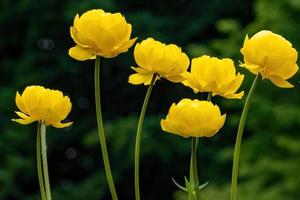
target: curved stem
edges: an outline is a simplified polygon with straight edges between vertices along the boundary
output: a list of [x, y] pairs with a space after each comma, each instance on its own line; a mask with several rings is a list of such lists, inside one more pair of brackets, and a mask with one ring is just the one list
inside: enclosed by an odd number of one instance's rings
[[155, 73], [152, 78], [151, 82], [149, 86], [144, 100], [138, 124], [136, 136], [135, 153], [135, 166], [134, 171], [135, 189], [135, 198], [136, 200], [140, 200], [140, 193], [139, 174], [139, 167], [140, 149], [140, 145], [141, 141], [142, 131], [144, 120], [145, 115], [147, 108], [150, 96], [154, 85], [155, 81], [157, 75]]
[[46, 124], [42, 123], [41, 124], [41, 144], [43, 167], [44, 181], [46, 194], [47, 200], [51, 200], [51, 192], [49, 179], [48, 170], [47, 153], [46, 136]]
[[42, 200], [46, 200], [46, 196], [44, 183], [44, 179], [42, 169], [41, 152], [41, 124], [42, 123], [38, 122], [37, 135], [36, 147], [37, 155], [36, 153], [37, 164], [38, 178], [40, 190]]
[[113, 200], [117, 200], [118, 199], [113, 179], [111, 170], [110, 165], [107, 148], [106, 141], [103, 124], [100, 95], [100, 56], [96, 56], [95, 67], [95, 72], [94, 76], [95, 92], [96, 113], [97, 119], [98, 131], [101, 149], [103, 161], [104, 161], [104, 166], [107, 179], [111, 195]]
[[238, 171], [239, 163], [240, 151], [242, 139], [242, 137], [244, 129], [247, 116], [252, 98], [259, 79], [260, 77], [259, 73], [254, 80], [251, 87], [248, 95], [245, 102], [242, 113], [241, 118], [239, 124], [236, 140], [234, 152], [233, 167], [232, 172], [231, 191], [231, 200], [237, 200], [237, 185]]

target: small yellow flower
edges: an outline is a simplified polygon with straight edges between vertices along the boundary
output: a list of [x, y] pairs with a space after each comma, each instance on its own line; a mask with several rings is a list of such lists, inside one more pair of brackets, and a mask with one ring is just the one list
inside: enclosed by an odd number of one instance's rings
[[149, 85], [151, 81], [154, 74], [158, 74], [158, 78], [162, 77], [167, 79], [173, 82], [183, 82], [186, 78], [186, 71], [189, 65], [189, 59], [185, 53], [183, 53], [179, 47], [173, 44], [167, 45], [155, 40], [151, 38], [148, 38], [140, 43], [136, 44], [134, 51], [134, 57], [136, 62], [139, 67], [136, 68], [132, 67], [133, 70], [137, 72], [129, 77], [129, 83], [137, 85], [140, 84]]
[[130, 39], [131, 35], [132, 28], [131, 24], [127, 23], [125, 18], [119, 13], [109, 13], [104, 11], [100, 9], [96, 9], [85, 12], [81, 17], [77, 14], [74, 20], [74, 24], [70, 29], [70, 33], [72, 38], [76, 44], [76, 46], [69, 49], [69, 55], [73, 58], [77, 60], [82, 61], [89, 59], [94, 59], [98, 55], [107, 58], [111, 58], [116, 56], [121, 53], [126, 52], [134, 43], [137, 39]]
[[35, 121], [41, 121], [47, 125], [51, 125], [57, 128], [62, 128], [70, 126], [74, 122], [62, 123], [60, 122], [65, 119], [71, 110], [72, 105], [70, 101], [69, 97], [63, 95], [63, 93], [57, 90], [47, 89], [41, 86], [29, 86], [25, 88], [21, 96], [17, 91], [15, 100], [18, 108], [21, 112], [17, 111], [16, 113], [21, 119], [13, 119], [13, 121], [17, 122], [24, 125], [29, 124]]
[[192, 137], [210, 137], [216, 134], [219, 130], [224, 124], [226, 116], [226, 114], [222, 115], [218, 106], [211, 103], [207, 101], [201, 101], [197, 100], [183, 99], [177, 105], [173, 103], [166, 118], [161, 120], [161, 126], [164, 131], [179, 135], [185, 138]]
[[296, 63], [298, 55], [297, 51], [293, 48], [291, 43], [281, 36], [270, 31], [264, 30], [257, 33], [252, 37], [250, 39], [246, 36], [243, 47], [241, 51], [244, 57], [244, 62], [241, 66], [246, 68], [254, 74], [260, 73], [263, 79], [268, 79], [276, 85], [276, 86], [284, 88], [290, 88], [295, 87], [286, 80], [290, 78], [298, 71], [298, 67]]
[[202, 92], [212, 92], [213, 95], [218, 95], [222, 96], [226, 98], [235, 99], [241, 99], [245, 92], [236, 93], [240, 86], [245, 76], [240, 74], [241, 73], [236, 74], [234, 63], [231, 59], [227, 58], [223, 59], [219, 59], [214, 57], [210, 57], [205, 55], [200, 57], [192, 59], [191, 70], [189, 74], [188, 72], [187, 80], [183, 82], [183, 84], [193, 89], [195, 93]]

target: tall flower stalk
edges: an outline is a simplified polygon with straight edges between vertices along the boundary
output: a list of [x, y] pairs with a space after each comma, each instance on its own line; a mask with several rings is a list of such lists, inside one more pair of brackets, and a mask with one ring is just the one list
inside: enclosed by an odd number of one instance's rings
[[44, 183], [45, 187], [46, 197], [47, 200], [51, 200], [51, 192], [49, 176], [48, 169], [47, 153], [46, 136], [46, 124], [42, 123], [40, 124], [41, 142], [41, 147], [42, 161], [43, 169]]
[[192, 136], [191, 150], [191, 154], [190, 171], [190, 183], [193, 188], [192, 190], [188, 190], [189, 192], [188, 196], [188, 200], [200, 200], [200, 193], [199, 182], [197, 164], [197, 138], [193, 137]]
[[145, 115], [149, 101], [151, 94], [155, 81], [157, 75], [155, 74], [154, 74], [151, 81], [150, 85], [148, 87], [147, 92], [145, 96], [139, 120], [138, 125], [136, 136], [135, 151], [134, 173], [135, 191], [135, 198], [136, 200], [140, 200], [140, 193], [139, 174], [139, 167], [140, 153], [140, 149], [142, 133]]
[[250, 106], [252, 98], [258, 82], [260, 75], [257, 75], [254, 80], [251, 87], [246, 99], [243, 109], [241, 117], [239, 124], [236, 140], [234, 152], [233, 166], [232, 171], [231, 190], [231, 200], [237, 200], [237, 185], [238, 171], [239, 165], [240, 151], [243, 133], [247, 116]]
[[97, 121], [99, 137], [106, 175], [111, 195], [114, 200], [118, 199], [110, 166], [105, 137], [101, 110], [100, 91], [100, 57], [109, 58], [113, 58], [122, 53], [127, 52], [130, 47], [134, 44], [137, 38], [130, 39], [132, 30], [132, 26], [126, 20], [124, 16], [120, 13], [114, 13], [106, 12], [101, 9], [93, 9], [84, 13], [80, 16], [77, 14], [74, 19], [73, 26], [70, 27], [70, 34], [76, 45], [68, 50], [69, 55], [76, 60], [83, 61], [91, 59], [96, 59], [95, 64], [95, 73], [94, 77], [95, 81], [95, 97]]
[[101, 149], [104, 166], [107, 179], [111, 195], [113, 199], [113, 200], [117, 200], [118, 199], [115, 187], [111, 170], [110, 165], [108, 154], [104, 129], [102, 116], [100, 94], [100, 56], [97, 56], [95, 62], [95, 67], [94, 82], [95, 86], [94, 87], [95, 91], [95, 95], [96, 111], [97, 121], [98, 131]]
[[38, 122], [37, 135], [36, 153], [37, 157], [37, 164], [38, 178], [40, 190], [42, 200], [46, 200], [46, 195], [44, 181], [43, 173], [42, 168], [41, 150], [41, 124], [42, 123]]

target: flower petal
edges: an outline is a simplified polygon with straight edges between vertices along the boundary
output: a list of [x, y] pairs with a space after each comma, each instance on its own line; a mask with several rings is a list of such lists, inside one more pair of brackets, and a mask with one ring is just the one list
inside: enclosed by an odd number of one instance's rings
[[150, 71], [140, 67], [131, 67], [131, 69], [132, 69], [136, 72], [140, 74], [147, 75], [147, 74], [151, 74], [154, 73]]
[[34, 120], [30, 118], [31, 119], [13, 119], [11, 120], [20, 124], [25, 125], [29, 124], [35, 121], [36, 120]]
[[240, 66], [245, 68], [249, 70], [251, 72], [256, 75], [261, 71], [264, 69], [260, 66], [255, 64], [250, 64], [242, 63], [244, 64], [240, 64]]
[[268, 79], [277, 86], [283, 88], [293, 88], [294, 86], [292, 84], [278, 76], [273, 76], [275, 75], [268, 77]]
[[184, 74], [179, 74], [181, 75], [168, 76], [165, 78], [172, 82], [177, 83], [182, 82], [186, 80], [186, 75]]
[[17, 106], [19, 109], [21, 111], [25, 113], [27, 113], [26, 107], [25, 106], [19, 93], [18, 91], [16, 94], [16, 96], [15, 101]]
[[74, 123], [73, 122], [69, 122], [65, 123], [57, 122], [59, 123], [52, 124], [50, 124], [56, 128], [65, 128], [70, 126]]
[[16, 111], [15, 113], [20, 117], [23, 119], [27, 119], [25, 120], [30, 119], [32, 119], [30, 117], [25, 114], [21, 112]]
[[[229, 99], [241, 99], [244, 95], [244, 91], [243, 91], [239, 93], [234, 93], [236, 94], [232, 93], [227, 93], [220, 95], [221, 94], [216, 94], [222, 96]], [[215, 95], [214, 93], [213, 95]]]
[[58, 115], [60, 116], [61, 120], [65, 119], [71, 110], [72, 106], [72, 105], [68, 96], [64, 96], [64, 97], [60, 99], [62, 100], [58, 102], [53, 108], [53, 112], [54, 112]]
[[81, 47], [82, 46], [77, 45], [76, 46], [69, 49], [69, 55], [73, 58], [80, 61], [84, 61], [90, 59], [95, 59], [95, 55], [93, 54], [92, 53], [90, 49]]
[[145, 85], [150, 85], [153, 75], [153, 74], [144, 75], [142, 74], [136, 73], [129, 76], [129, 83], [136, 85], [142, 84], [143, 83]]

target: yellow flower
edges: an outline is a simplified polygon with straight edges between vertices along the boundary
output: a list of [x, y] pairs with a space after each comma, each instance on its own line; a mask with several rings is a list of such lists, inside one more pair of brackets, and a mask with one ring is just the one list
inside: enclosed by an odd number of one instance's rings
[[197, 100], [183, 99], [177, 105], [173, 103], [166, 118], [166, 119], [161, 120], [161, 126], [164, 131], [179, 135], [185, 138], [190, 137], [210, 137], [216, 134], [219, 130], [224, 124], [226, 116], [226, 114], [222, 115], [218, 106], [211, 103], [207, 101], [201, 101]]
[[236, 74], [234, 63], [231, 59], [227, 58], [223, 59], [219, 59], [214, 57], [210, 57], [205, 55], [198, 58], [192, 59], [191, 70], [188, 74], [187, 79], [183, 84], [193, 89], [195, 93], [200, 92], [212, 92], [213, 95], [218, 95], [222, 96], [226, 98], [234, 99], [241, 99], [245, 92], [236, 93], [240, 86], [245, 76], [240, 74], [241, 73]]
[[72, 106], [69, 97], [63, 95], [63, 93], [57, 90], [47, 89], [41, 86], [29, 86], [25, 88], [21, 96], [17, 91], [15, 100], [18, 108], [21, 112], [17, 111], [16, 113], [21, 119], [13, 119], [13, 121], [17, 122], [24, 125], [29, 124], [35, 121], [41, 121], [47, 125], [51, 125], [57, 128], [62, 128], [70, 126], [74, 122], [62, 123], [60, 122], [65, 119], [70, 111]]
[[246, 68], [254, 74], [260, 73], [263, 79], [268, 79], [276, 85], [276, 86], [284, 88], [291, 88], [294, 86], [286, 80], [290, 78], [298, 71], [298, 67], [296, 63], [298, 54], [296, 50], [293, 48], [291, 43], [281, 36], [270, 31], [263, 30], [257, 33], [252, 37], [250, 39], [246, 36], [243, 47], [241, 51], [244, 57], [244, 62], [241, 66]]
[[149, 85], [151, 81], [154, 74], [158, 74], [158, 78], [162, 77], [167, 79], [173, 82], [183, 82], [186, 78], [186, 71], [189, 65], [189, 59], [185, 53], [183, 53], [179, 47], [173, 44], [167, 45], [155, 40], [151, 38], [148, 38], [140, 43], [136, 44], [134, 51], [134, 57], [136, 62], [139, 67], [136, 68], [132, 67], [133, 70], [137, 72], [129, 77], [129, 83], [137, 85], [140, 84]]
[[70, 33], [72, 38], [76, 44], [76, 46], [69, 49], [69, 54], [71, 57], [77, 60], [82, 61], [89, 59], [94, 59], [98, 55], [107, 58], [111, 58], [116, 56], [121, 53], [126, 52], [134, 43], [137, 39], [130, 39], [132, 28], [131, 24], [127, 23], [125, 18], [119, 13], [109, 13], [104, 11], [100, 9], [96, 9], [85, 12], [81, 17], [77, 14], [74, 20], [74, 24], [70, 29]]

